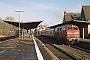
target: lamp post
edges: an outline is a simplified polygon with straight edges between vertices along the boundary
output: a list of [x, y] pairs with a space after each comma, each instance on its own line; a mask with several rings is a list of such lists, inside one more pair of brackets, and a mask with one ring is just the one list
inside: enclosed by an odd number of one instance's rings
[[19, 12], [19, 17], [18, 15], [19, 21], [19, 43], [20, 41], [20, 12], [24, 12], [24, 10], [17, 10], [14, 12]]

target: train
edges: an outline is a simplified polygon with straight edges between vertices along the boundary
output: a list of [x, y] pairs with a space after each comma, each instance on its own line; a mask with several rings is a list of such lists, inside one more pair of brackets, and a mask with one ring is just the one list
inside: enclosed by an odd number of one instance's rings
[[71, 44], [80, 42], [80, 31], [78, 26], [71, 24], [68, 24], [60, 26], [53, 28], [48, 29], [50, 30], [43, 30], [41, 31], [41, 35], [52, 37], [54, 37], [58, 39], [58, 40], [62, 40], [64, 42], [68, 44]]

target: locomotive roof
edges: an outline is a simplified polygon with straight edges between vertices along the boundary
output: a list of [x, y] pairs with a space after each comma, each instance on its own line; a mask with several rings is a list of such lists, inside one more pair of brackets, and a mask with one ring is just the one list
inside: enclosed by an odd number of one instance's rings
[[90, 24], [90, 22], [84, 21], [74, 20], [73, 20], [63, 23], [52, 26], [48, 27], [51, 28], [56, 28], [56, 27], [68, 24], [71, 24], [79, 26], [84, 26], [86, 24]]
[[[42, 21], [41, 19], [41, 21], [37, 21], [29, 22], [20, 22], [20, 28], [28, 29], [32, 29], [37, 27]], [[19, 27], [19, 22], [11, 21], [2, 20], [5, 22], [9, 24], [14, 25], [14, 26]]]

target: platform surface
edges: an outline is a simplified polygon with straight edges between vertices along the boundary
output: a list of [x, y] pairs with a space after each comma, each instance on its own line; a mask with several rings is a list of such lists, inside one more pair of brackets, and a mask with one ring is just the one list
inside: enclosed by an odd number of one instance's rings
[[[31, 38], [25, 38], [22, 40], [17, 38], [13, 39], [6, 40], [4, 41], [0, 41], [0, 60], [38, 60], [38, 58], [35, 46], [33, 39], [34, 38], [29, 37]], [[44, 60], [49, 60], [47, 59], [52, 60], [48, 53], [44, 48], [40, 47], [41, 51], [40, 52], [43, 56]], [[38, 45], [42, 46], [41, 45], [37, 43], [37, 45]], [[38, 47], [39, 47], [40, 46], [38, 46]]]

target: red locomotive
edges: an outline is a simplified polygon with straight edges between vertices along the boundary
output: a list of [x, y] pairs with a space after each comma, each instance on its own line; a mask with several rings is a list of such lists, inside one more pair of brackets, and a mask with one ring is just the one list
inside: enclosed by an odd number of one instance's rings
[[65, 43], [66, 42], [69, 44], [73, 43], [72, 44], [75, 42], [79, 42], [80, 35], [80, 31], [78, 27], [78, 26], [70, 24], [65, 25], [59, 26], [48, 30], [42, 31], [41, 30], [41, 35], [43, 35], [55, 37], [59, 39], [62, 38], [62, 41], [63, 39]]

